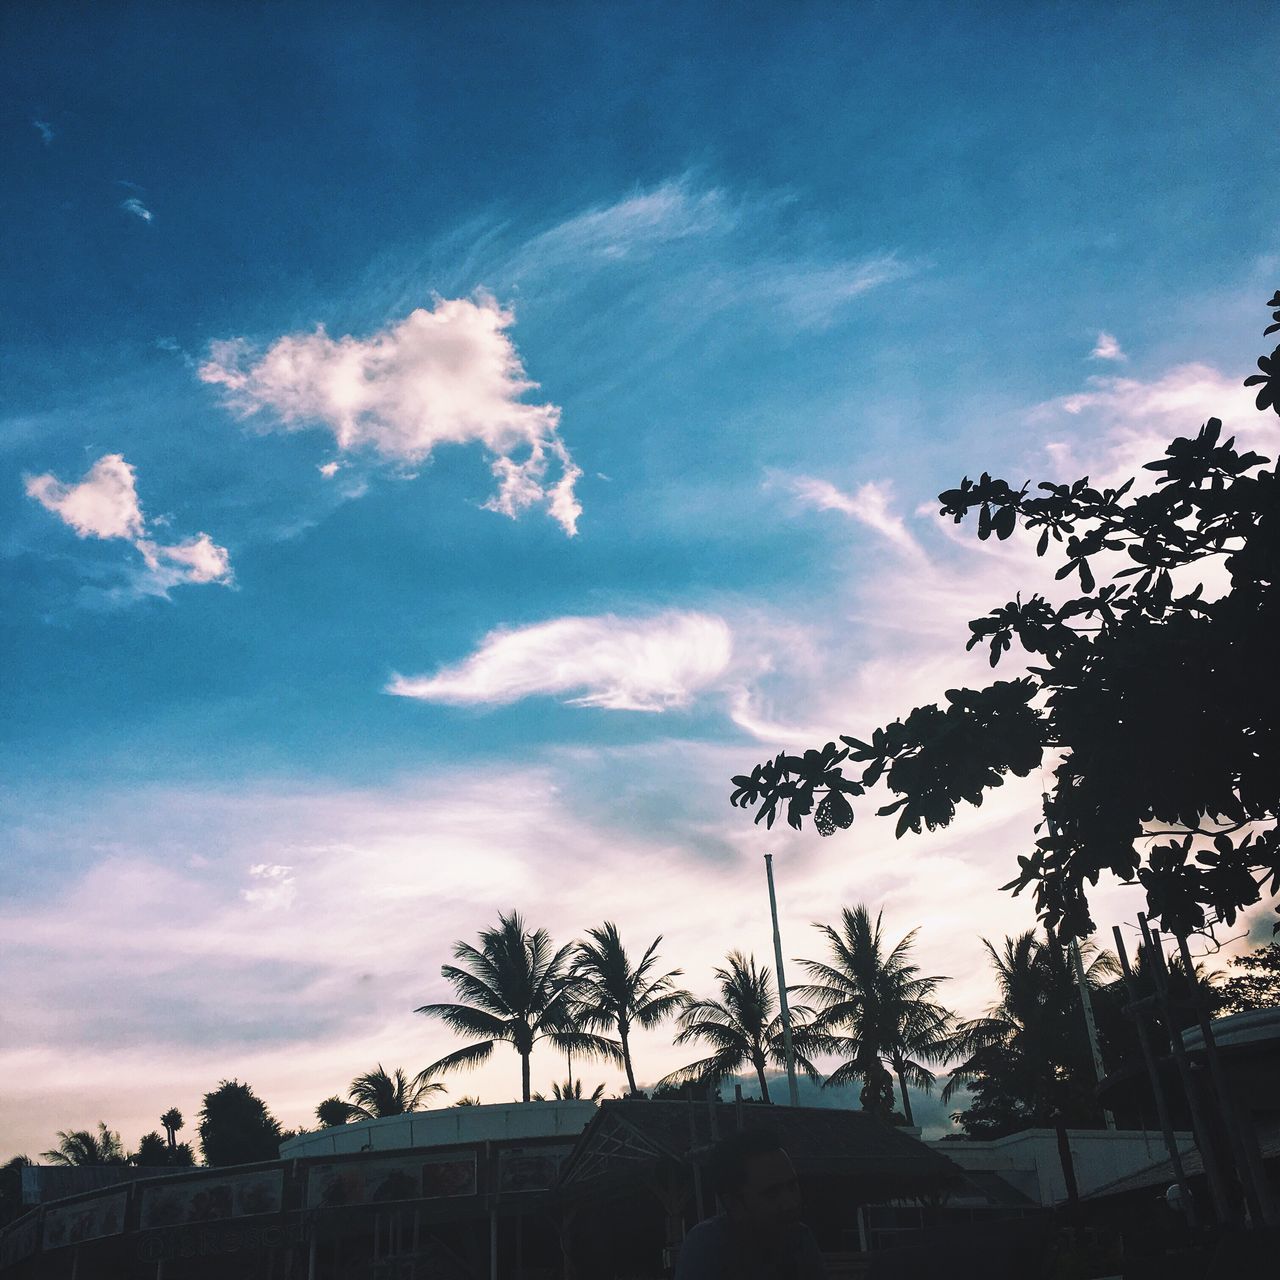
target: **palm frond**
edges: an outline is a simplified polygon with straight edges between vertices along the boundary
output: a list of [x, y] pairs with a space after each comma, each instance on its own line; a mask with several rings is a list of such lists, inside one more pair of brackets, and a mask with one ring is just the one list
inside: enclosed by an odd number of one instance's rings
[[430, 1077], [455, 1069], [469, 1069], [480, 1065], [489, 1059], [494, 1047], [494, 1040], [489, 1040], [466, 1046], [445, 1055], [429, 1065], [419, 1074], [425, 1077]]

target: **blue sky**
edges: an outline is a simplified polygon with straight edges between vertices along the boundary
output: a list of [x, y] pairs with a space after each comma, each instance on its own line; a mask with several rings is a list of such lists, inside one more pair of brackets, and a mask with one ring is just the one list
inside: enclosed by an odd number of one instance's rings
[[[1012, 478], [1122, 473], [1214, 412], [1276, 449], [1241, 390], [1280, 261], [1263, 157], [1271, 153], [1276, 11], [1267, 5], [799, 6], [571, 5], [133, 6], [11, 8], [3, 17], [0, 486], [3, 682], [0, 686], [0, 1156], [105, 1118], [133, 1140], [169, 1104], [189, 1109], [222, 1076], [249, 1077], [290, 1125], [376, 1060], [417, 1068], [453, 1045], [409, 1010], [441, 995], [447, 948], [514, 904], [564, 938], [608, 915], [641, 947], [657, 932], [696, 988], [731, 945], [768, 951], [758, 857], [777, 849], [790, 951], [802, 955], [807, 925], [858, 899], [884, 906], [893, 933], [922, 923], [921, 956], [969, 1013], [988, 999], [976, 937], [1029, 926], [1029, 907], [994, 892], [1034, 821], [1035, 785], [1012, 789], [931, 839], [898, 846], [870, 820], [839, 842], [761, 833], [728, 808], [726, 777], [780, 747], [867, 727], [984, 670], [963, 654], [964, 621], [1039, 578], [1028, 548], [979, 548], [932, 518], [932, 496], [967, 472], [1004, 469]], [[501, 1061], [454, 1090], [509, 1097], [516, 1075]], [[660, 1033], [642, 1076], [678, 1065]]]

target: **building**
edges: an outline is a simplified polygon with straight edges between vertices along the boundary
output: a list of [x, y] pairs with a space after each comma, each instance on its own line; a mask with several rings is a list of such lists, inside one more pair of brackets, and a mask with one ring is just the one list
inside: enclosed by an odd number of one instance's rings
[[222, 1169], [197, 1169], [111, 1182], [38, 1204], [0, 1233], [0, 1275], [16, 1280], [363, 1280], [589, 1280], [618, 1276], [656, 1280], [669, 1272], [683, 1234], [715, 1208], [701, 1165], [711, 1141], [739, 1124], [775, 1128], [794, 1159], [806, 1197], [806, 1216], [835, 1265], [866, 1247], [864, 1207], [896, 1200], [940, 1206], [964, 1176], [945, 1155], [862, 1112], [672, 1101], [539, 1102], [446, 1109], [320, 1130], [283, 1143], [279, 1161]]

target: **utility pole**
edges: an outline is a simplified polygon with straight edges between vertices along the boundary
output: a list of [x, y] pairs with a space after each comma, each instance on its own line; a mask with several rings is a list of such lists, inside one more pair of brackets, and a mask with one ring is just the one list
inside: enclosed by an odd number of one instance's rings
[[789, 1008], [779, 927], [772, 864], [772, 854], [765, 854], [765, 858], [772, 924], [780, 1008], [784, 1039], [784, 1049], [788, 1082], [790, 1106], [799, 1107], [799, 1102]]

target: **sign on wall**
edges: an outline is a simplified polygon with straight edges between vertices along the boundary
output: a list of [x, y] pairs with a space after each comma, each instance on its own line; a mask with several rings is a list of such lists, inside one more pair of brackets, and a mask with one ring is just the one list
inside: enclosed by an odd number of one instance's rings
[[140, 1225], [144, 1229], [192, 1224], [229, 1218], [281, 1212], [283, 1200], [283, 1169], [273, 1169], [260, 1172], [195, 1179], [146, 1188], [143, 1194]]
[[127, 1193], [122, 1191], [69, 1205], [51, 1206], [45, 1210], [43, 1224], [43, 1247], [47, 1250], [122, 1233], [124, 1227]]

